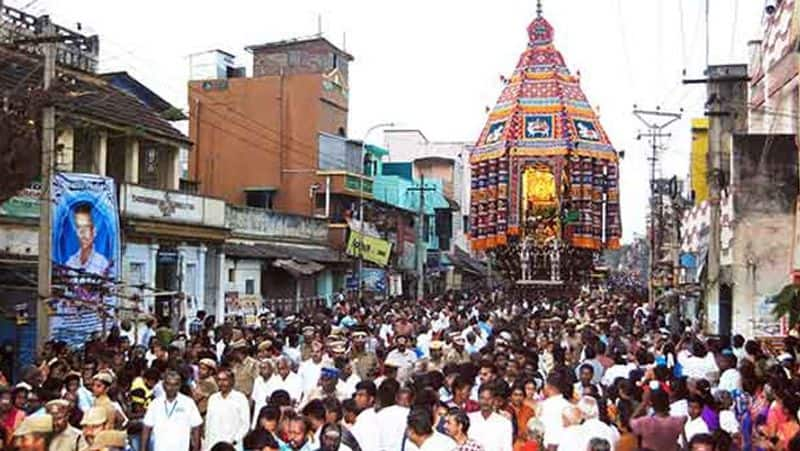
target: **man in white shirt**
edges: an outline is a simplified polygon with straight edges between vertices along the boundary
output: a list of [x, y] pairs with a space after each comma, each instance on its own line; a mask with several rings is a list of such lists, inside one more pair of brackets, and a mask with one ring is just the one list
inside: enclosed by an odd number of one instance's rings
[[395, 349], [388, 353], [386, 359], [386, 363], [392, 365], [398, 369], [397, 377], [399, 382], [404, 383], [409, 380], [415, 364], [417, 357], [415, 352], [407, 347], [409, 342], [408, 336], [398, 336], [395, 340]]
[[587, 449], [588, 445], [592, 438], [601, 438], [606, 440], [611, 446], [611, 451], [614, 451], [616, 445], [619, 440], [620, 436], [619, 432], [614, 428], [599, 420], [599, 407], [596, 399], [592, 397], [582, 397], [577, 405], [583, 419], [583, 424], [580, 426], [579, 433], [581, 440], [577, 449]]
[[682, 367], [683, 376], [692, 379], [705, 379], [713, 383], [719, 379], [719, 369], [716, 364], [712, 353], [708, 352], [704, 344], [697, 339], [691, 346], [691, 353], [681, 352], [678, 355], [678, 360]]
[[707, 425], [701, 416], [703, 408], [703, 401], [699, 397], [693, 396], [688, 401], [689, 420], [685, 423], [684, 430], [684, 437], [687, 442], [691, 441], [692, 437], [698, 434], [708, 434], [709, 430]]
[[397, 404], [397, 397], [400, 387], [399, 383], [393, 379], [388, 379], [382, 383], [378, 390], [378, 400], [381, 408], [377, 413], [377, 420], [379, 431], [379, 442], [378, 451], [396, 451], [401, 449], [406, 428], [406, 421], [409, 413], [409, 409]]
[[[164, 386], [165, 396], [154, 399], [150, 404], [143, 420], [144, 426], [141, 443], [142, 451], [199, 451], [200, 447], [200, 427], [203, 421], [194, 400], [178, 392], [181, 385], [181, 378], [179, 374], [173, 371], [168, 371], [164, 378]], [[153, 446], [151, 450], [149, 445], [151, 438]]]
[[361, 380], [357, 374], [353, 370], [352, 363], [345, 357], [337, 357], [334, 361], [335, 368], [339, 371], [337, 379], [336, 388], [337, 397], [340, 401], [346, 399], [351, 398], [356, 391], [356, 386]]
[[102, 275], [106, 275], [110, 267], [109, 261], [103, 255], [96, 251], [94, 244], [96, 235], [96, 232], [92, 217], [92, 206], [88, 203], [81, 203], [74, 207], [74, 223], [79, 245], [79, 249], [67, 260], [66, 265], [70, 270], [80, 270], [90, 274]]
[[[405, 448], [408, 451], [415, 448], [420, 451], [453, 451], [458, 446], [453, 440], [448, 437], [433, 430], [433, 420], [432, 413], [428, 410], [424, 408], [415, 408], [409, 414], [406, 421], [408, 442]], [[365, 451], [370, 448], [365, 448], [361, 445], [362, 449]]]
[[732, 392], [736, 390], [742, 391], [741, 376], [737, 368], [736, 358], [730, 350], [725, 349], [719, 359], [721, 375], [719, 381], [717, 389], [720, 391]]
[[249, 431], [250, 419], [250, 405], [246, 397], [240, 392], [233, 390], [234, 382], [234, 376], [231, 370], [224, 368], [217, 372], [217, 383], [220, 391], [212, 395], [209, 399], [206, 420], [204, 450], [209, 450], [218, 442], [227, 442], [231, 444], [238, 450], [242, 451], [242, 440]]
[[253, 412], [252, 427], [255, 428], [258, 416], [262, 408], [266, 406], [267, 400], [271, 395], [274, 390], [272, 388], [270, 382], [273, 375], [273, 369], [271, 361], [268, 359], [264, 359], [259, 362], [259, 376], [257, 376], [254, 382], [251, 398], [254, 406]]
[[614, 356], [614, 365], [607, 369], [603, 375], [601, 382], [604, 387], [609, 387], [614, 384], [614, 381], [618, 378], [628, 378], [631, 371], [637, 368], [633, 363], [628, 363], [625, 354], [621, 352], [617, 352]]
[[294, 402], [299, 403], [303, 397], [303, 391], [302, 380], [300, 376], [291, 370], [291, 363], [288, 357], [280, 357], [276, 365], [277, 371], [268, 382], [269, 388], [272, 392], [279, 390], [284, 390], [289, 393], [290, 397]]
[[555, 375], [550, 375], [544, 388], [544, 392], [547, 397], [541, 404], [541, 413], [540, 418], [544, 426], [544, 447], [554, 446], [558, 447], [564, 430], [562, 415], [565, 408], [571, 405], [563, 396], [559, 387], [561, 386], [561, 378]]
[[302, 380], [303, 388], [303, 394], [307, 396], [318, 384], [321, 372], [324, 365], [323, 360], [323, 345], [316, 341], [312, 343], [310, 353], [310, 358], [302, 362], [299, 367], [298, 372]]
[[491, 384], [483, 384], [479, 390], [479, 399], [480, 411], [469, 414], [470, 425], [469, 432], [469, 437], [482, 445], [485, 451], [512, 451], [513, 447], [513, 428], [511, 422], [506, 418], [496, 412], [494, 408], [494, 393]]
[[379, 450], [379, 426], [374, 405], [376, 394], [375, 384], [370, 381], [362, 381], [356, 385], [356, 393], [354, 399], [359, 412], [354, 425], [351, 430], [362, 450]]
[[569, 450], [583, 450], [587, 449], [580, 434], [581, 430], [581, 412], [575, 405], [568, 405], [562, 412], [563, 432], [562, 432], [558, 449]]

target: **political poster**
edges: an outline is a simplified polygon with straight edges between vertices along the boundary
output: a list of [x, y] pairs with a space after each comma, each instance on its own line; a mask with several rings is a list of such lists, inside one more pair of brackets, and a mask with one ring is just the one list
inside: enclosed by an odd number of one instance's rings
[[377, 293], [383, 293], [387, 290], [386, 277], [386, 270], [375, 268], [362, 268], [362, 281], [365, 290]]
[[77, 345], [86, 341], [92, 334], [101, 330], [105, 316], [109, 328], [112, 324], [107, 314], [113, 314], [115, 304], [113, 289], [120, 272], [120, 231], [114, 179], [92, 174], [58, 173], [53, 178], [51, 189], [52, 213], [52, 255], [54, 296], [58, 296], [50, 304], [53, 310], [50, 321], [51, 338], [64, 341], [69, 345]]

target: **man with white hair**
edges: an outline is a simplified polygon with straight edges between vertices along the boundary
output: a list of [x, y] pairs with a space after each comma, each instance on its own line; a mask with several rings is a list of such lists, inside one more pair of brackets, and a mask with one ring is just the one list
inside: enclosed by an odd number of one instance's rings
[[575, 449], [587, 449], [589, 442], [594, 438], [601, 438], [607, 440], [611, 446], [611, 450], [614, 450], [620, 436], [617, 430], [599, 420], [599, 407], [596, 398], [585, 396], [578, 401], [577, 407], [583, 419], [583, 423], [580, 427], [578, 434], [577, 434], [580, 439], [579, 448]]
[[586, 445], [581, 434], [581, 427], [582, 415], [580, 410], [575, 405], [567, 405], [562, 411], [563, 430], [558, 447], [561, 450], [581, 450], [586, 449]]
[[296, 373], [292, 371], [290, 358], [283, 356], [278, 359], [276, 366], [276, 372], [272, 376], [268, 382], [269, 387], [273, 392], [277, 390], [284, 390], [288, 392], [292, 400], [299, 403], [302, 399], [303, 391], [303, 387], [302, 378]]

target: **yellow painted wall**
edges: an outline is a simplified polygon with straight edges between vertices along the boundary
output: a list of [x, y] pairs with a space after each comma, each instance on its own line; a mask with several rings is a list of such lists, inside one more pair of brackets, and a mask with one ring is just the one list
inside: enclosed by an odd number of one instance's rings
[[709, 191], [707, 174], [708, 168], [708, 136], [709, 122], [707, 118], [697, 118], [692, 120], [692, 143], [690, 169], [691, 186], [695, 194], [695, 206], [707, 199]]

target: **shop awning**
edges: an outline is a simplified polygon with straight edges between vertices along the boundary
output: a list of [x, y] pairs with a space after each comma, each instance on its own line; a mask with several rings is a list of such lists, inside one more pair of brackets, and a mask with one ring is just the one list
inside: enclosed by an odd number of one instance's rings
[[272, 264], [274, 267], [282, 269], [290, 273], [293, 277], [298, 278], [311, 276], [323, 270], [325, 266], [312, 262], [300, 262], [288, 259], [277, 259]]
[[454, 267], [460, 271], [483, 277], [488, 275], [488, 270], [485, 265], [474, 258], [467, 252], [456, 246], [452, 253], [447, 254], [447, 258]]
[[350, 261], [344, 254], [326, 246], [320, 245], [311, 245], [288, 243], [259, 242], [257, 243], [226, 243], [223, 248], [226, 255], [234, 257], [256, 259], [282, 259], [306, 262], [315, 262], [323, 264], [346, 263]]

